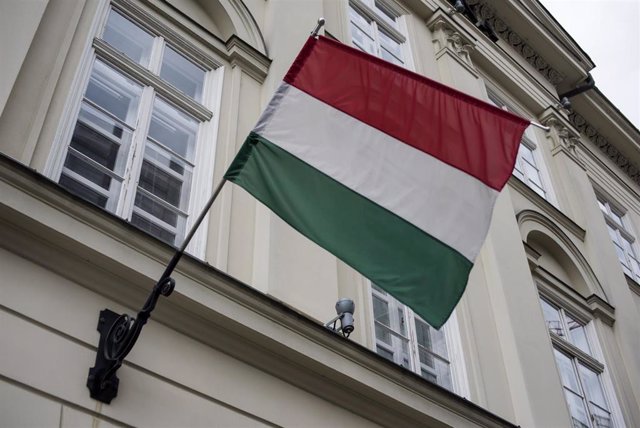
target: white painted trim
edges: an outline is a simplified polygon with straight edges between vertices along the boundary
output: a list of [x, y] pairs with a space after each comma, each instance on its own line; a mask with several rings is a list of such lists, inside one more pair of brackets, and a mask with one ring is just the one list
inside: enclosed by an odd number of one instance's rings
[[[218, 69], [207, 72], [203, 93], [203, 99], [210, 100], [213, 108], [214, 115], [212, 119], [201, 124], [195, 155], [196, 163], [193, 174], [188, 216], [186, 224], [185, 233], [191, 229], [194, 221], [202, 210], [213, 190], [214, 167], [216, 158], [217, 141], [224, 75], [224, 67], [219, 67]], [[210, 213], [208, 213], [185, 251], [192, 255], [203, 260], [205, 256], [209, 224]]]
[[[60, 118], [61, 127], [59, 126], [54, 137], [51, 151], [50, 152], [43, 171], [44, 175], [55, 181], [59, 180], [66, 153], [66, 147], [71, 139], [73, 131], [75, 127], [75, 119], [77, 119], [81, 105], [81, 101], [90, 77], [90, 71], [93, 67], [95, 59], [95, 52], [93, 46], [93, 35], [103, 28], [106, 23], [109, 9], [109, 0], [99, 0], [103, 3], [97, 8], [97, 12], [91, 24], [89, 31], [90, 36], [85, 42], [79, 66], [75, 73], [70, 87], [71, 91], [64, 105], [62, 114]], [[61, 149], [65, 146], [65, 150]]]

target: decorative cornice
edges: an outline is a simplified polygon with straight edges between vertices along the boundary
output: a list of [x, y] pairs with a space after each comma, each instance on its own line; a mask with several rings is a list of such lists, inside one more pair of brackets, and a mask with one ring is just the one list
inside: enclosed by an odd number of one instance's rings
[[228, 57], [232, 67], [238, 66], [244, 71], [256, 80], [261, 83], [266, 79], [271, 60], [238, 37], [233, 35], [226, 41], [226, 46], [228, 53]]
[[487, 23], [495, 32], [497, 36], [513, 48], [531, 65], [539, 72], [551, 83], [556, 86], [565, 80], [565, 75], [552, 67], [545, 59], [528, 44], [525, 39], [509, 27], [507, 23], [498, 17], [493, 7], [481, 0], [467, 0], [467, 4], [474, 14], [480, 19]]
[[615, 308], [611, 305], [598, 296], [594, 294], [587, 298], [587, 303], [589, 306], [593, 315], [597, 318], [601, 319], [605, 323], [610, 326], [613, 326], [615, 319]]
[[477, 76], [477, 72], [471, 60], [470, 53], [475, 46], [475, 40], [467, 36], [460, 31], [449, 17], [440, 13], [436, 13], [427, 23], [428, 28], [430, 29], [433, 35], [432, 39], [437, 59], [447, 52], [473, 74]]
[[582, 133], [611, 160], [636, 183], [640, 185], [640, 167], [631, 161], [624, 155], [610, 142], [603, 136], [578, 113], [572, 112], [569, 117], [569, 119], [573, 126]]

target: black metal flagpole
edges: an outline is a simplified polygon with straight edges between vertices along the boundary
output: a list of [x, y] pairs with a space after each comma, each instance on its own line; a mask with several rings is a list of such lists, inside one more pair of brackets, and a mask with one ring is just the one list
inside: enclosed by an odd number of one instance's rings
[[227, 180], [223, 178], [214, 191], [188, 233], [179, 249], [175, 253], [167, 265], [162, 275], [153, 288], [144, 305], [135, 318], [125, 314], [120, 315], [108, 309], [101, 310], [97, 329], [101, 333], [94, 367], [90, 368], [87, 383], [92, 398], [108, 404], [117, 395], [119, 380], [116, 373], [135, 344], [143, 327], [147, 322], [161, 294], [167, 298], [173, 291], [175, 286], [175, 281], [171, 276], [187, 247]]
[[[223, 178], [216, 188], [186, 236], [181, 246], [172, 257], [142, 308], [134, 319], [125, 313], [120, 315], [108, 309], [101, 310], [97, 329], [101, 333], [94, 367], [90, 368], [87, 383], [92, 398], [108, 404], [117, 395], [119, 380], [116, 373], [135, 344], [143, 327], [147, 322], [160, 296], [168, 297], [173, 291], [175, 286], [175, 280], [170, 277], [195, 233], [207, 214], [213, 203], [218, 196], [227, 180]], [[318, 33], [325, 23], [324, 18], [319, 18], [316, 25], [311, 33], [311, 37], [318, 37]]]

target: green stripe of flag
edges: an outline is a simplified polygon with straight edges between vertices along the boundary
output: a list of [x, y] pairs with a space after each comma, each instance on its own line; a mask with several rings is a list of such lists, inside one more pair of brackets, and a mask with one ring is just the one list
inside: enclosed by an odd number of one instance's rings
[[377, 285], [407, 305], [437, 329], [445, 322], [464, 291], [472, 263], [456, 251], [392, 213], [346, 187], [258, 135], [251, 133], [224, 177], [241, 186], [298, 231], [354, 268]]

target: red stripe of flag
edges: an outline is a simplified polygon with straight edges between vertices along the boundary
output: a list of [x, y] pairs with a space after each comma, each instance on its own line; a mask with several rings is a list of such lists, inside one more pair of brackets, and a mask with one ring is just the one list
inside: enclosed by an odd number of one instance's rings
[[291, 67], [284, 80], [297, 88], [347, 114], [401, 141], [475, 177], [494, 189], [501, 190], [512, 173], [520, 139], [529, 121], [419, 75], [350, 47], [323, 37], [316, 39], [312, 37], [307, 42]]

